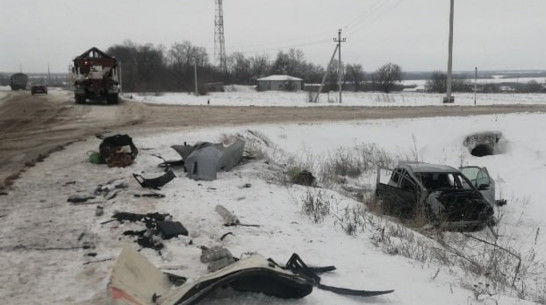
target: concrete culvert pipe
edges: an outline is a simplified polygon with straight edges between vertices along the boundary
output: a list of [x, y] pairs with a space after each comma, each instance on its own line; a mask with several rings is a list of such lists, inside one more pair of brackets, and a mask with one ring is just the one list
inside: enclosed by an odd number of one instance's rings
[[502, 139], [502, 133], [498, 132], [482, 132], [467, 136], [463, 144], [463, 145], [469, 149], [470, 154], [477, 157], [481, 157], [504, 153], [500, 144], [499, 143]]

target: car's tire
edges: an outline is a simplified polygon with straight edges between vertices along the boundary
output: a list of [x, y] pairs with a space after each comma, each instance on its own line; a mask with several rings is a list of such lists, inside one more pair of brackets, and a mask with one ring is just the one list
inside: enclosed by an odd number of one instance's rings
[[107, 101], [108, 104], [118, 104], [119, 98], [117, 93], [113, 93], [115, 94], [108, 94]]
[[85, 103], [85, 96], [79, 95], [75, 95], [75, 100], [76, 104], [81, 104]]

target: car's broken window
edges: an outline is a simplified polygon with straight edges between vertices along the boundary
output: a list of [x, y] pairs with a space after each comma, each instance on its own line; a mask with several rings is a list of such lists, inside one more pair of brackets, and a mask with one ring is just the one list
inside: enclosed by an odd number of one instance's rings
[[396, 169], [395, 169], [392, 174], [391, 179], [392, 182], [396, 185], [398, 185], [398, 183], [400, 179], [400, 170]]
[[468, 182], [458, 173], [416, 173], [416, 175], [422, 182], [426, 189], [430, 191], [441, 189], [472, 189]]
[[416, 188], [415, 184], [409, 174], [405, 171], [404, 170], [401, 174], [401, 177], [400, 188], [406, 190], [416, 190]]
[[482, 185], [490, 185], [490, 179], [488, 174], [482, 169], [481, 168], [476, 177], [476, 186], [479, 187]]

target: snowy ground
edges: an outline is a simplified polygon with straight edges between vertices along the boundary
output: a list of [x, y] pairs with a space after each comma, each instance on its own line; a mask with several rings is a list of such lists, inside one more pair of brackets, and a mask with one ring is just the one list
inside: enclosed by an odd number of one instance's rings
[[[498, 197], [508, 198], [508, 204], [496, 212], [505, 214], [500, 230], [502, 243], [526, 254], [534, 253], [537, 261], [521, 283], [526, 284], [527, 299], [540, 300], [540, 291], [545, 292], [546, 241], [543, 228], [546, 211], [543, 200], [546, 194], [542, 181], [546, 174], [546, 136], [540, 131], [546, 129], [546, 114], [514, 114], [450, 118], [408, 119], [299, 124], [269, 125], [199, 129], [184, 128], [165, 133], [145, 136], [131, 135], [140, 152], [134, 164], [127, 168], [109, 168], [87, 162], [87, 152], [98, 149], [100, 141], [95, 138], [68, 146], [65, 150], [57, 152], [24, 173], [9, 193], [0, 199], [8, 203], [1, 213], [0, 272], [0, 299], [6, 304], [104, 304], [107, 283], [111, 269], [123, 243], [132, 240], [121, 235], [124, 230], [141, 228], [132, 224], [105, 223], [115, 211], [169, 213], [189, 230], [190, 236], [168, 240], [162, 256], [147, 248], [141, 252], [161, 269], [186, 276], [193, 280], [206, 273], [206, 266], [199, 261], [199, 246], [224, 245], [238, 258], [254, 251], [284, 263], [294, 251], [311, 265], [336, 265], [337, 271], [323, 276], [323, 284], [361, 289], [396, 289], [393, 294], [365, 299], [342, 296], [316, 289], [308, 296], [299, 300], [281, 300], [256, 294], [249, 294], [203, 301], [203, 304], [419, 304], [531, 304], [517, 299], [514, 292], [490, 287], [491, 297], [479, 289], [490, 282], [456, 267], [445, 266], [433, 261], [422, 262], [401, 256], [386, 254], [371, 238], [377, 234], [374, 227], [361, 227], [355, 237], [346, 234], [337, 220], [346, 207], [359, 206], [358, 202], [337, 192], [323, 190], [323, 195], [331, 204], [331, 213], [318, 225], [302, 214], [302, 202], [308, 191], [320, 191], [301, 186], [279, 184], [279, 178], [287, 162], [317, 164], [341, 148], [349, 150], [360, 144], [374, 144], [392, 154], [418, 155], [419, 160], [456, 166], [463, 164], [486, 166], [496, 181]], [[269, 158], [255, 160], [237, 167], [230, 172], [221, 172], [215, 181], [192, 181], [180, 170], [174, 170], [177, 177], [159, 192], [167, 196], [162, 199], [135, 198], [134, 194], [146, 193], [131, 176], [135, 172], [151, 178], [160, 174], [158, 154], [167, 159], [178, 158], [171, 145], [201, 141], [217, 142], [226, 135], [240, 134], [267, 153]], [[483, 131], [499, 131], [503, 133], [502, 154], [479, 158], [471, 156], [462, 143], [467, 135]], [[99, 196], [93, 200], [104, 207], [105, 215], [95, 216], [95, 205], [72, 205], [66, 202], [69, 195], [90, 195], [99, 185], [112, 187], [122, 183], [129, 187], [110, 200]], [[213, 209], [219, 203], [237, 215], [243, 223], [260, 224], [260, 228], [248, 227], [223, 227], [221, 218]], [[176, 102], [182, 104], [201, 103], [209, 97], [214, 104], [231, 103], [216, 96], [196, 98], [188, 95]], [[242, 93], [232, 99], [233, 104], [249, 104]], [[510, 102], [529, 103], [519, 94]], [[276, 101], [290, 100], [287, 96], [276, 93]], [[221, 242], [219, 237], [228, 232], [234, 233]], [[164, 94], [157, 101], [174, 97]], [[81, 249], [83, 243], [93, 246], [89, 249]], [[306, 106], [302, 96], [296, 102]], [[536, 103], [540, 96], [528, 97]], [[485, 232], [476, 232], [476, 236], [484, 236]], [[354, 103], [362, 99], [354, 95]], [[352, 100], [347, 93], [347, 105]]]
[[[186, 93], [168, 93], [140, 95], [135, 93], [123, 95], [130, 96], [135, 100], [155, 104], [202, 105], [209, 103], [216, 106], [220, 105], [227, 106], [293, 106], [298, 107], [321, 106], [408, 106], [441, 105], [445, 94], [440, 94], [413, 92], [396, 92], [388, 94], [377, 92], [343, 92], [342, 103], [339, 103], [339, 96], [337, 92], [320, 94], [319, 103], [309, 103], [309, 92], [257, 92], [249, 87], [237, 86], [231, 91], [219, 93], [211, 93], [205, 96], [196, 96]], [[546, 94], [478, 94], [476, 104], [481, 105], [504, 104], [546, 104]], [[474, 105], [474, 93], [455, 93], [455, 105]]]

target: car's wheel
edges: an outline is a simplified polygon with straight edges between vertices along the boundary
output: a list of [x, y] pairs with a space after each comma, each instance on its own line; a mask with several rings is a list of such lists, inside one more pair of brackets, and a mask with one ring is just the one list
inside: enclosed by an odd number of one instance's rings
[[118, 104], [118, 99], [119, 101], [118, 94], [114, 93], [115, 94], [109, 94], [107, 98], [108, 105], [109, 104]]
[[85, 96], [79, 95], [75, 95], [75, 100], [76, 104], [83, 104], [85, 101]]

